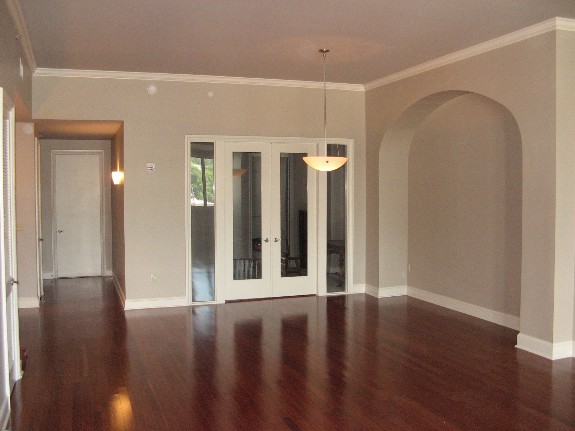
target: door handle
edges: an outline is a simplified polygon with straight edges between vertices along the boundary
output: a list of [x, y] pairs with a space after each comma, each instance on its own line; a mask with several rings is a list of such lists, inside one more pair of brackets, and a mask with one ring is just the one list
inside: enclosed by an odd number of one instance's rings
[[269, 238], [265, 238], [264, 241], [264, 242], [268, 243], [269, 242]]
[[43, 242], [43, 238], [39, 238], [38, 240], [39, 242]]
[[276, 242], [276, 243], [280, 241], [280, 239], [278, 238], [274, 238], [274, 242]]
[[61, 233], [63, 232], [63, 230], [59, 230], [56, 232]]

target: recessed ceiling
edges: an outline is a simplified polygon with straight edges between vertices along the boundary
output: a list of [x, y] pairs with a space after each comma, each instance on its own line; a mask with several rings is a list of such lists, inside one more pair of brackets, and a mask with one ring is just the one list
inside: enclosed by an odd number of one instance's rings
[[314, 81], [322, 81], [321, 56], [317, 51], [324, 47], [332, 49], [328, 59], [328, 82], [364, 84], [425, 62], [555, 17], [575, 18], [575, 0], [264, 0], [72, 0], [19, 0], [38, 67], [49, 68], [185, 74]]

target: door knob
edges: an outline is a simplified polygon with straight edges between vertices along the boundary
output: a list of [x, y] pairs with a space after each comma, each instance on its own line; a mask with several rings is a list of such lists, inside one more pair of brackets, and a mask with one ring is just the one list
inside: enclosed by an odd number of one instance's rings
[[56, 232], [61, 233], [63, 232], [63, 230], [59, 230]]
[[264, 242], [268, 243], [269, 242], [269, 238], [265, 238], [264, 241]]
[[278, 238], [274, 238], [274, 242], [278, 242], [281, 240]]

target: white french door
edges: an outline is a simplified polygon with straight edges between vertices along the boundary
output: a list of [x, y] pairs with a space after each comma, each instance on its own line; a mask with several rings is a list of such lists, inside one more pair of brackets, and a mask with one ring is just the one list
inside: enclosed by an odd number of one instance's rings
[[230, 142], [226, 142], [224, 160], [225, 196], [225, 278], [225, 300], [317, 294], [317, 190], [316, 172], [303, 163], [302, 156], [315, 154], [315, 143]]

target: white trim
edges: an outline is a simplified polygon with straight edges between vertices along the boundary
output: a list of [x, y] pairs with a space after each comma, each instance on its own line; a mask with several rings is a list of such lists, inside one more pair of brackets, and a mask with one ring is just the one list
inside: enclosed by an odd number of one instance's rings
[[7, 397], [2, 400], [2, 405], [0, 409], [0, 429], [5, 430], [8, 426], [8, 422], [10, 418], [10, 408], [9, 401], [10, 399], [11, 398]]
[[569, 31], [575, 31], [575, 19], [571, 19], [559, 17], [557, 17], [556, 19], [555, 17], [556, 25], [556, 30]]
[[124, 307], [124, 310], [133, 310], [144, 309], [159, 308], [180, 307], [184, 307], [188, 306], [187, 297], [185, 296], [183, 297], [161, 298], [137, 299], [126, 299]]
[[19, 309], [30, 308], [38, 308], [40, 305], [39, 299], [36, 297], [20, 297], [18, 300], [18, 307]]
[[[275, 87], [294, 88], [323, 89], [323, 82], [290, 80], [236, 77], [182, 74], [158, 73], [133, 72], [90, 70], [66, 69], [37, 68], [34, 73], [35, 77], [85, 78], [104, 79], [115, 79], [148, 81], [171, 82], [199, 83], [241, 85], [266, 86]], [[360, 91], [364, 91], [364, 86], [360, 84], [334, 83], [327, 82], [325, 87], [329, 90]]]
[[351, 285], [351, 289], [349, 289], [348, 293], [353, 294], [367, 293], [366, 292], [366, 284], [358, 284], [360, 283]]
[[37, 65], [33, 51], [32, 46], [26, 24], [18, 0], [6, 0], [9, 11], [20, 37], [19, 39], [29, 65], [31, 69], [32, 75], [37, 69]]
[[377, 298], [393, 297], [398, 296], [405, 296], [407, 293], [407, 286], [403, 285], [390, 287], [378, 287], [371, 285], [366, 285], [366, 293]]
[[112, 275], [113, 282], [114, 284], [115, 290], [121, 302], [123, 308], [125, 309], [126, 302], [126, 298], [124, 293], [116, 276], [117, 275]]
[[573, 341], [553, 343], [530, 336], [520, 332], [517, 337], [517, 348], [553, 360], [574, 357], [575, 350]]
[[446, 308], [479, 318], [487, 321], [507, 327], [515, 330], [519, 330], [519, 317], [506, 314], [496, 311], [441, 295], [408, 286], [407, 291], [408, 296], [441, 306]]
[[379, 288], [376, 286], [369, 284], [365, 284], [365, 293], [368, 295], [378, 298], [379, 296]]
[[379, 288], [378, 297], [384, 297], [405, 296], [407, 293], [407, 286], [405, 285], [398, 285], [400, 286], [386, 287], [381, 287]]
[[571, 31], [575, 31], [575, 20], [562, 18], [553, 18], [534, 25], [479, 44], [466, 48], [409, 68], [373, 81], [366, 83], [364, 87], [366, 91], [408, 78], [431, 70], [463, 60], [497, 49], [540, 35], [552, 31], [560, 30]]

